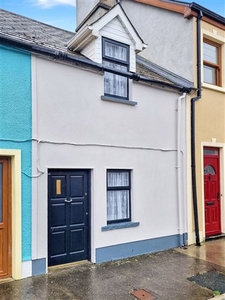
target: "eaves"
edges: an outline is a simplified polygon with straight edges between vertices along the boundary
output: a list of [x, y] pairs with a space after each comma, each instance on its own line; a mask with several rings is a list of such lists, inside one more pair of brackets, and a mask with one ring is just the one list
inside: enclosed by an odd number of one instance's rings
[[126, 77], [135, 81], [139, 81], [156, 87], [168, 89], [176, 91], [180, 93], [184, 92], [189, 93], [195, 88], [186, 85], [182, 85], [170, 82], [163, 80], [159, 80], [140, 75], [140, 74], [129, 72], [123, 72], [119, 70], [113, 69], [94, 62], [80, 55], [76, 55], [76, 54], [70, 51], [62, 51], [58, 49], [47, 47], [46, 46], [33, 44], [32, 42], [25, 41], [11, 36], [0, 33], [0, 43], [7, 46], [16, 47], [21, 50], [23, 50], [35, 54], [54, 59], [56, 61], [60, 61], [92, 70], [102, 74], [106, 71], [120, 75]]
[[202, 20], [219, 28], [223, 30], [225, 30], [225, 18], [209, 10], [204, 7], [199, 5], [194, 2], [188, 2], [172, 0], [134, 0], [134, 2], [136, 2], [156, 7], [170, 11], [178, 13], [183, 14], [184, 18], [190, 19], [190, 18], [194, 17], [198, 17], [198, 16], [201, 11], [202, 15]]

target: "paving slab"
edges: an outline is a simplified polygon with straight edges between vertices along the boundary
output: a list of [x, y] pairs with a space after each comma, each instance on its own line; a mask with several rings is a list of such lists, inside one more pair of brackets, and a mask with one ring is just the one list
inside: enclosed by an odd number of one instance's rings
[[199, 246], [192, 245], [187, 248], [177, 248], [176, 250], [184, 254], [197, 258], [225, 267], [225, 238], [220, 239], [204, 242], [206, 243], [201, 243], [201, 246], [197, 247]]
[[[17, 281], [3, 282], [0, 285], [0, 299], [3, 300], [94, 300], [140, 300], [131, 294], [134, 290], [142, 290], [154, 295], [155, 299], [164, 300], [204, 300], [212, 298], [214, 294], [212, 290], [208, 289], [188, 280], [190, 277], [212, 271], [215, 271], [225, 275], [225, 267], [204, 259], [188, 255], [185, 249], [174, 249], [172, 250], [111, 262], [99, 264], [86, 263], [60, 268], [50, 268], [48, 274], [29, 278]], [[221, 300], [224, 298], [219, 298], [215, 297], [214, 300]], [[215, 252], [218, 247], [215, 243]]]

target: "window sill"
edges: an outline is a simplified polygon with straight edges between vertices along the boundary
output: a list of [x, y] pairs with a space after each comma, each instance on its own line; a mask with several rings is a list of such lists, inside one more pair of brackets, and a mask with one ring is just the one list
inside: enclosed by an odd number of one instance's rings
[[225, 88], [218, 86], [206, 83], [202, 83], [202, 87], [206, 88], [220, 92], [224, 93], [225, 92]]
[[116, 98], [108, 96], [101, 96], [101, 100], [112, 102], [114, 102], [124, 104], [133, 106], [137, 105], [137, 102], [123, 99]]
[[124, 222], [122, 223], [118, 223], [112, 224], [105, 226], [104, 225], [101, 229], [101, 231], [105, 232], [103, 231], [106, 231], [121, 229], [125, 228], [138, 227], [140, 224], [140, 222]]

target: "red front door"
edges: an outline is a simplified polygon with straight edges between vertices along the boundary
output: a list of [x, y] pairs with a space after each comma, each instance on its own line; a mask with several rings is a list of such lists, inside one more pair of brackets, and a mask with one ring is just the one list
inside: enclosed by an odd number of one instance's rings
[[204, 184], [205, 218], [205, 227], [206, 237], [209, 236], [217, 235], [221, 233], [221, 223], [220, 202], [220, 182], [219, 173], [220, 175], [219, 168], [219, 149], [215, 148], [204, 148]]

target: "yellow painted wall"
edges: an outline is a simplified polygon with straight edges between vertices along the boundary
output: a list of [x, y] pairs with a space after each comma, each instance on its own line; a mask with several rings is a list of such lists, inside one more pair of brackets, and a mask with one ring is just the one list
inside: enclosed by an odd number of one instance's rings
[[202, 94], [202, 99], [196, 102], [196, 129], [197, 133], [196, 135], [197, 141], [196, 139], [198, 145], [202, 141], [211, 141], [212, 138], [216, 138], [218, 142], [225, 142], [224, 127], [224, 120], [225, 114], [224, 108], [225, 102], [225, 94], [204, 88], [203, 87]]
[[[222, 45], [222, 87], [216, 87], [203, 83], [203, 63], [201, 67], [202, 81], [202, 98], [195, 103], [195, 122], [196, 126], [195, 130], [196, 138], [196, 168], [197, 190], [199, 224], [200, 238], [204, 238], [204, 196], [203, 159], [203, 145], [208, 145], [218, 147], [225, 147], [225, 69], [225, 31], [203, 21], [201, 21], [201, 34], [202, 42], [204, 37], [211, 39]], [[192, 198], [189, 207], [189, 243], [194, 242], [194, 235], [193, 233], [195, 229], [194, 224], [194, 217], [192, 202], [191, 204]], [[197, 62], [196, 31], [196, 19], [193, 19], [194, 40], [193, 41], [193, 51], [195, 59], [195, 63], [193, 69], [194, 72], [195, 86], [197, 86], [197, 68], [195, 67]], [[221, 190], [224, 190], [223, 183], [223, 177], [221, 181]], [[224, 172], [223, 168], [221, 166], [221, 178], [225, 172]], [[192, 183], [190, 178], [190, 187], [192, 190]], [[201, 55], [203, 58], [203, 49], [201, 49]]]
[[199, 214], [199, 227], [200, 231], [204, 231], [204, 212], [202, 203], [204, 195], [202, 190], [203, 184], [203, 173], [202, 142], [207, 143], [212, 143], [212, 146], [217, 143], [225, 143], [225, 94], [206, 89], [203, 88], [202, 95], [202, 99], [196, 102], [196, 167], [197, 189], [198, 204]]

